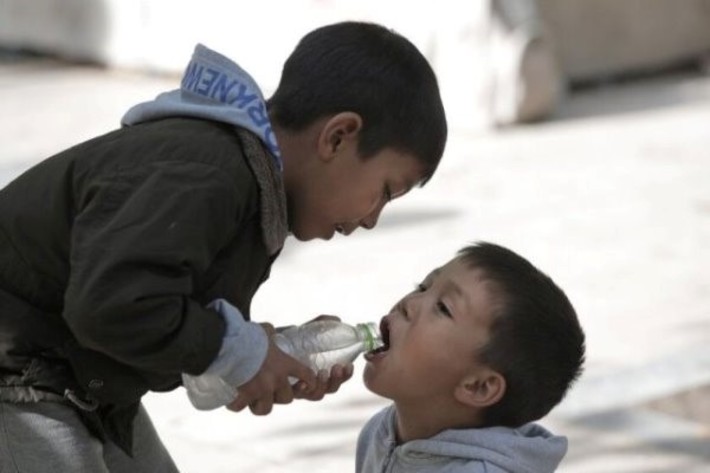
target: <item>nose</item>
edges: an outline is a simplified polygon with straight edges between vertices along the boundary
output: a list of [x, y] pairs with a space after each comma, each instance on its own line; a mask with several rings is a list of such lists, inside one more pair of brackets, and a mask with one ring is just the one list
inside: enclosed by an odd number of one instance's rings
[[410, 319], [416, 316], [417, 312], [417, 308], [416, 302], [420, 293], [414, 292], [407, 295], [398, 303], [396, 308], [402, 313], [405, 319]]

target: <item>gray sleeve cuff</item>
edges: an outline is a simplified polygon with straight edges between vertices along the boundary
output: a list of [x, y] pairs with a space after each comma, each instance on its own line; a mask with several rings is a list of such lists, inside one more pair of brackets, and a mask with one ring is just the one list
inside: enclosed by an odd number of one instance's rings
[[261, 367], [265, 359], [268, 347], [268, 340], [267, 335], [263, 328], [257, 323], [246, 321], [238, 309], [223, 299], [217, 299], [207, 306], [219, 313], [224, 319], [226, 323], [226, 329], [222, 345], [217, 357], [204, 373], [218, 376], [231, 386], [238, 387], [253, 378]]

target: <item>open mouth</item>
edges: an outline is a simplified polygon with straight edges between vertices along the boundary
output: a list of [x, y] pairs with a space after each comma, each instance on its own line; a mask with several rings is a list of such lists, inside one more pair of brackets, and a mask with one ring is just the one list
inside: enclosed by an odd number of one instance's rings
[[388, 317], [383, 317], [380, 324], [380, 330], [382, 338], [383, 345], [365, 354], [366, 360], [370, 361], [378, 357], [384, 356], [388, 352], [390, 348], [390, 326]]

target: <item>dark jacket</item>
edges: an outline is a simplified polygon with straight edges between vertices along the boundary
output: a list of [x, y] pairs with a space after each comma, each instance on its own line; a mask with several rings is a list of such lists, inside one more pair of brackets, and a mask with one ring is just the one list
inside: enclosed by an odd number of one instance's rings
[[[279, 248], [267, 248], [264, 237], [271, 231], [263, 221], [264, 205], [259, 196], [264, 193], [251, 164], [267, 153], [249, 133], [226, 124], [203, 120], [171, 118], [123, 128], [68, 149], [31, 168], [0, 191], [0, 401], [26, 401], [63, 398], [67, 394], [100, 406], [94, 413], [83, 412], [93, 430], [127, 448], [130, 444], [130, 421], [142, 396], [148, 391], [170, 391], [180, 384], [180, 373], [200, 374], [218, 354], [225, 328], [220, 315], [203, 307], [215, 298], [225, 298], [248, 318], [251, 299], [266, 277]], [[277, 204], [284, 208], [283, 188], [275, 177]], [[279, 228], [285, 228], [285, 210], [276, 217]], [[282, 244], [286, 234], [281, 229], [277, 239]]]

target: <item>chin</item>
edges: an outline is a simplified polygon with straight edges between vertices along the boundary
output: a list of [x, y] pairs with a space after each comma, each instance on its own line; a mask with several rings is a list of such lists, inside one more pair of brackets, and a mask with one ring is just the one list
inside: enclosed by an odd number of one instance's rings
[[371, 368], [370, 366], [366, 366], [363, 375], [363, 382], [366, 388], [373, 393], [384, 397], [388, 397], [384, 394], [386, 386], [380, 386], [377, 375]]
[[333, 231], [327, 234], [322, 234], [324, 232], [313, 229], [295, 228], [291, 228], [291, 235], [299, 241], [304, 242], [310, 241], [318, 239], [323, 240], [329, 240], [333, 237], [334, 233]]
[[295, 234], [292, 234], [295, 239], [301, 242], [305, 242], [310, 241], [314, 239], [314, 237], [305, 237], [298, 235], [300, 234], [293, 233]]
[[317, 236], [309, 235], [305, 233], [299, 229], [292, 229], [291, 232], [291, 236], [295, 238], [295, 239], [299, 241], [304, 242], [310, 241], [316, 238], [317, 238]]

